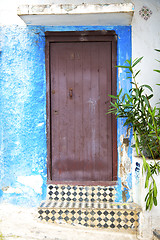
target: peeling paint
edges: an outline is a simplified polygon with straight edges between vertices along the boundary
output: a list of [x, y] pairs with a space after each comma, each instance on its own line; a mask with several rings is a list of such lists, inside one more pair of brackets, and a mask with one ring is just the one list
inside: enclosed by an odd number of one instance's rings
[[123, 202], [126, 202], [127, 201], [127, 197], [128, 189], [126, 189], [122, 191], [122, 196]]
[[92, 114], [93, 113], [94, 115], [95, 111], [95, 110], [97, 102], [95, 99], [91, 99], [91, 97], [88, 102], [89, 104], [89, 108]]
[[120, 169], [119, 172], [121, 180], [122, 197], [124, 203], [125, 202], [127, 201], [127, 197], [126, 196], [128, 192], [128, 184], [127, 182], [128, 174], [132, 173], [131, 172], [131, 160], [129, 156], [128, 158], [128, 154], [129, 142], [128, 138], [124, 138], [124, 135], [121, 135], [120, 140], [121, 144], [119, 148], [120, 165]]
[[119, 67], [118, 70], [118, 77], [120, 77], [120, 75], [122, 72], [122, 68]]
[[40, 127], [44, 125], [44, 122], [40, 123], [36, 126], [39, 127]]
[[23, 192], [22, 189], [18, 188], [14, 188], [9, 186], [2, 188], [2, 191], [5, 193], [12, 193], [21, 194]]
[[17, 179], [17, 181], [24, 185], [32, 188], [32, 190], [33, 188], [35, 192], [41, 194], [42, 192], [42, 188], [43, 180], [41, 176], [42, 175], [36, 175], [38, 176], [33, 175], [31, 176], [19, 176]]

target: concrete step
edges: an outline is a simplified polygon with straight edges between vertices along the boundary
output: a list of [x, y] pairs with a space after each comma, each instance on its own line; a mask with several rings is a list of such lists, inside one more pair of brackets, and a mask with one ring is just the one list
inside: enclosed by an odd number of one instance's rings
[[97, 228], [116, 230], [119, 230], [136, 234], [138, 227], [139, 214], [141, 210], [137, 204], [131, 203], [119, 203], [113, 202], [109, 203], [93, 202], [77, 202], [61, 201], [63, 202], [57, 201], [51, 201], [47, 200], [42, 202], [38, 210], [39, 217], [42, 221], [56, 223], [67, 223], [73, 225], [80, 225], [88, 227]]

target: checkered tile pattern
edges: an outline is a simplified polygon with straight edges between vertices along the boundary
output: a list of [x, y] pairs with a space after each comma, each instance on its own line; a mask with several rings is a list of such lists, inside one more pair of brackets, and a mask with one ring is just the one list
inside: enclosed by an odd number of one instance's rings
[[75, 209], [46, 209], [48, 208], [44, 209], [45, 208], [41, 209], [37, 212], [41, 215], [39, 217], [41, 220], [53, 223], [66, 223], [74, 225], [74, 224], [76, 221], [76, 217], [77, 211], [75, 211]]
[[94, 186], [79, 186], [59, 185], [48, 185], [47, 192], [47, 199], [50, 200], [57, 201], [78, 202], [114, 202], [116, 192], [114, 187]]
[[131, 203], [118, 203], [114, 202], [116, 192], [114, 187], [96, 186], [79, 186], [59, 185], [55, 185], [49, 184], [47, 190], [47, 200], [42, 202], [38, 210], [39, 214], [39, 218], [44, 221], [55, 223], [66, 223], [74, 225], [82, 225], [87, 227], [102, 228], [106, 229], [125, 230], [135, 233], [137, 232], [138, 224], [139, 214], [141, 210], [137, 204]]
[[97, 228], [117, 229], [120, 230], [128, 230], [136, 233], [138, 226], [138, 221], [140, 209], [136, 205], [131, 203], [129, 204], [116, 204], [112, 203], [107, 205], [108, 204], [92, 203], [91, 204], [85, 203], [55, 203], [46, 201], [42, 203], [39, 209], [39, 218], [44, 221], [58, 223], [67, 223], [75, 225], [78, 224], [85, 226]]

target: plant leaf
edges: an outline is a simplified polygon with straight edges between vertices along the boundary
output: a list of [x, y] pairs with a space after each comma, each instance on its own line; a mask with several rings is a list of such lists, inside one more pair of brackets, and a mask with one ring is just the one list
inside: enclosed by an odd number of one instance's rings
[[139, 70], [135, 73], [135, 77], [139, 74], [141, 70]]
[[146, 210], [148, 210], [150, 203], [150, 197], [149, 195], [146, 203]]
[[153, 201], [155, 206], [157, 206], [157, 198], [155, 197], [153, 197]]
[[146, 163], [146, 164], [148, 171], [147, 175], [150, 177], [151, 175], [151, 169], [148, 163]]
[[146, 97], [149, 99], [150, 99], [154, 96], [153, 95], [153, 94], [150, 95]]
[[160, 73], [160, 70], [158, 70], [154, 69], [153, 71]]
[[145, 184], [145, 188], [148, 188], [149, 180], [148, 173], [146, 179]]
[[118, 97], [113, 95], [107, 95], [112, 98], [118, 99]]
[[132, 68], [138, 64], [143, 58], [144, 57], [141, 57], [139, 58], [133, 63]]
[[156, 51], [160, 52], [160, 49], [153, 49]]
[[153, 196], [156, 197], [157, 197], [157, 187], [154, 179], [153, 186]]
[[150, 205], [149, 209], [151, 210], [153, 205], [153, 198], [151, 194], [150, 201]]
[[148, 122], [149, 127], [153, 129], [154, 131], [154, 127]]
[[122, 88], [121, 88], [118, 94], [118, 98], [120, 96], [122, 92]]
[[149, 107], [149, 103], [147, 97], [143, 95], [142, 96], [142, 97], [147, 106]]
[[146, 159], [144, 155], [142, 155], [143, 161], [143, 165], [145, 172], [147, 168], [146, 165]]
[[145, 87], [149, 89], [149, 90], [153, 92], [153, 90], [151, 86], [144, 84], [145, 85], [141, 85], [141, 87]]
[[148, 192], [145, 198], [145, 202], [146, 201], [149, 195], [149, 194]]
[[119, 65], [114, 67], [123, 68], [128, 68], [129, 70], [130, 66], [125, 66]]

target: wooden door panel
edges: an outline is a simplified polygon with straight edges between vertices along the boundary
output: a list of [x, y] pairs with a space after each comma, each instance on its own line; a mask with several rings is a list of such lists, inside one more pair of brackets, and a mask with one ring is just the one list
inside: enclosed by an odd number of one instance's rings
[[[78, 168], [76, 172], [75, 170], [75, 179], [78, 180], [78, 178], [81, 182], [83, 180], [84, 170], [84, 155], [83, 151], [80, 150], [83, 149], [84, 149], [84, 145], [83, 128], [83, 123], [82, 125], [83, 119], [83, 70], [82, 72], [83, 66], [83, 56], [82, 47], [81, 43], [77, 43], [75, 51], [76, 54], [75, 59], [75, 76], [74, 95], [75, 105], [74, 112], [75, 120], [74, 118], [75, 126], [75, 136], [74, 140], [75, 146], [75, 156], [77, 168]], [[78, 165], [77, 163], [78, 161]]]
[[[99, 137], [100, 141], [99, 145], [100, 149], [100, 155], [101, 159], [99, 165], [97, 162], [96, 168], [99, 174], [103, 180], [105, 179], [112, 180], [112, 170], [113, 166], [112, 161], [112, 124], [111, 115], [106, 115], [107, 104], [109, 104], [109, 102], [107, 102], [107, 97], [111, 92], [111, 43], [107, 44], [103, 44], [105, 45], [101, 48], [100, 54], [99, 63], [100, 68], [99, 69], [99, 77], [100, 81], [99, 88], [100, 101], [99, 106], [100, 106], [99, 111], [99, 117], [100, 135]], [[105, 172], [104, 169], [108, 169]], [[106, 52], [103, 50], [106, 49]]]
[[[112, 181], [112, 173], [113, 169], [112, 165], [112, 124], [111, 115], [105, 115], [107, 107], [106, 101], [107, 95], [111, 93], [111, 79], [112, 63], [111, 42], [70, 42], [66, 43], [51, 43], [50, 47], [51, 97], [51, 135], [52, 181], [76, 181], [81, 182], [90, 181]], [[71, 98], [69, 94], [70, 89], [73, 90]]]
[[86, 178], [86, 181], [92, 179], [92, 168], [93, 168], [92, 164], [92, 160], [91, 143], [90, 145], [91, 139], [91, 126], [90, 124], [91, 120], [89, 112], [89, 104], [88, 102], [90, 97], [91, 87], [91, 64], [90, 66], [91, 61], [91, 57], [89, 53], [90, 53], [91, 49], [91, 45], [86, 43], [87, 44], [84, 44], [82, 49], [83, 57], [83, 69], [82, 67], [83, 77], [82, 82], [83, 90], [82, 94], [83, 94], [82, 98], [83, 108], [82, 122], [83, 126], [83, 146], [84, 150], [83, 153], [83, 157], [85, 164], [84, 178]]

